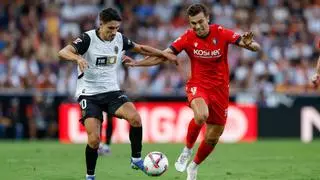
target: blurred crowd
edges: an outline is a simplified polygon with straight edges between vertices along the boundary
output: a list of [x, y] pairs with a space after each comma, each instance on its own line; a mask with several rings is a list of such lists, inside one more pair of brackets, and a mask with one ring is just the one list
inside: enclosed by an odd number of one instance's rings
[[48, 139], [57, 137], [58, 127], [57, 116], [57, 105], [54, 101], [58, 99], [48, 95], [44, 95], [40, 92], [36, 92], [32, 97], [13, 97], [1, 98], [0, 105], [0, 139], [5, 138], [17, 139], [18, 140], [28, 137], [30, 139], [44, 138]]
[[[241, 93], [246, 92], [258, 99], [263, 98], [272, 92], [299, 93], [313, 93], [317, 92], [309, 84], [309, 79], [313, 72], [319, 52], [317, 45], [320, 38], [320, 0], [206, 0], [202, 1], [188, 0], [37, 0], [13, 0], [8, 3], [0, 3], [0, 88], [2, 92], [21, 92], [39, 90], [51, 91], [73, 96], [76, 86], [77, 74], [75, 64], [59, 61], [57, 54], [58, 50], [72, 41], [83, 32], [98, 27], [98, 12], [105, 7], [115, 7], [121, 12], [123, 19], [121, 30], [127, 37], [138, 43], [151, 45], [163, 50], [189, 27], [185, 11], [190, 3], [199, 2], [206, 4], [210, 11], [211, 22], [220, 24], [237, 32], [254, 31], [255, 39], [262, 45], [263, 51], [259, 53], [255, 53], [232, 46], [229, 52], [230, 73], [231, 80], [230, 85], [232, 93]], [[124, 69], [119, 72], [119, 79], [127, 92], [132, 94], [155, 95], [183, 95], [185, 82], [189, 74], [190, 64], [186, 55], [183, 53], [179, 56], [185, 67], [178, 69], [173, 65], [169, 64], [147, 68], [130, 68], [128, 78], [124, 78]], [[128, 52], [128, 55], [140, 60], [141, 56]]]

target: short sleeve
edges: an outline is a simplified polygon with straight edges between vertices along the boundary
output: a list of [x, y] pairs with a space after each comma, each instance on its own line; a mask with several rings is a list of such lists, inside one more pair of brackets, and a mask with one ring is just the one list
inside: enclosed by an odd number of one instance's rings
[[123, 43], [123, 50], [129, 50], [133, 48], [134, 48], [135, 44], [132, 42], [134, 41], [132, 41], [126, 37], [127, 36], [122, 35]]
[[82, 55], [88, 50], [90, 43], [90, 38], [88, 34], [84, 33], [75, 40], [70, 44], [76, 49], [76, 50], [78, 54]]
[[229, 29], [224, 28], [221, 26], [220, 26], [217, 28], [221, 31], [222, 31], [224, 37], [227, 41], [228, 43], [235, 44], [239, 43], [239, 42], [241, 39], [241, 35]]
[[187, 33], [184, 34], [176, 39], [170, 46], [169, 48], [176, 54], [178, 54], [185, 49], [187, 40]]

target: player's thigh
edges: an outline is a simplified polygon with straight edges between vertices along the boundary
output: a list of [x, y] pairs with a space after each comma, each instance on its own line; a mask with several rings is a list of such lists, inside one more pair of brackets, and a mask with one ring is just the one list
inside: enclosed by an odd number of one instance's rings
[[120, 118], [128, 119], [129, 118], [130, 120], [131, 116], [130, 115], [137, 113], [137, 111], [133, 103], [131, 102], [127, 102], [123, 104], [115, 111], [115, 115]]
[[136, 126], [141, 126], [141, 120], [140, 116], [135, 107], [133, 103], [131, 102], [126, 102], [120, 107], [119, 107], [115, 113], [116, 116], [120, 118], [122, 118], [128, 120], [131, 125]]
[[210, 144], [214, 144], [218, 143], [219, 139], [222, 134], [224, 130], [225, 125], [211, 124], [207, 124], [206, 132], [205, 135], [205, 139], [206, 143]]
[[189, 104], [191, 108], [192, 108], [194, 113], [194, 117], [197, 123], [201, 123], [200, 124], [206, 121], [209, 115], [208, 104], [209, 100], [207, 92], [203, 89], [195, 85], [187, 85], [186, 87], [186, 91], [188, 99]]
[[194, 98], [191, 102], [190, 105], [194, 113], [194, 117], [196, 121], [200, 121], [197, 123], [202, 123], [206, 121], [208, 119], [209, 115], [209, 109], [207, 104], [204, 98], [202, 97], [196, 97], [198, 98]]

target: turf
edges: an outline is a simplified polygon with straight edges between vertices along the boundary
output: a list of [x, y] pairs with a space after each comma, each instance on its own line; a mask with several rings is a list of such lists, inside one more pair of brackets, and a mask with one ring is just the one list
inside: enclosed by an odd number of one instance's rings
[[[198, 180], [270, 180], [320, 180], [320, 140], [305, 145], [297, 140], [264, 140], [256, 143], [248, 144], [219, 144], [214, 153], [201, 165], [198, 175]], [[0, 142], [0, 179], [29, 180], [83, 180], [85, 175], [84, 152], [85, 145], [67, 145], [56, 142]], [[98, 159], [98, 163], [96, 172], [98, 180], [149, 180], [153, 179], [176, 180], [186, 180], [186, 174], [176, 172], [173, 164], [182, 147], [182, 144], [144, 144], [144, 153], [152, 151], [159, 151], [163, 152], [168, 156], [170, 164], [169, 169], [162, 177], [149, 177], [138, 171], [130, 169], [129, 164], [130, 147], [129, 144], [114, 144], [112, 147], [112, 154]]]

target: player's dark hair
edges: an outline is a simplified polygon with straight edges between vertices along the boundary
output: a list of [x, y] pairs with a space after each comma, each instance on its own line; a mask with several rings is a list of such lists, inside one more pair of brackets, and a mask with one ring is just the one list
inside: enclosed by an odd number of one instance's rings
[[210, 15], [208, 14], [208, 10], [205, 5], [204, 5], [200, 3], [198, 3], [190, 5], [187, 9], [187, 15], [190, 16], [194, 16], [202, 12], [204, 12], [202, 13], [206, 16]]
[[106, 23], [110, 21], [122, 21], [122, 19], [118, 12], [119, 11], [114, 10], [116, 9], [111, 8], [107, 8], [103, 10], [102, 10], [99, 15], [99, 17], [102, 22]]

